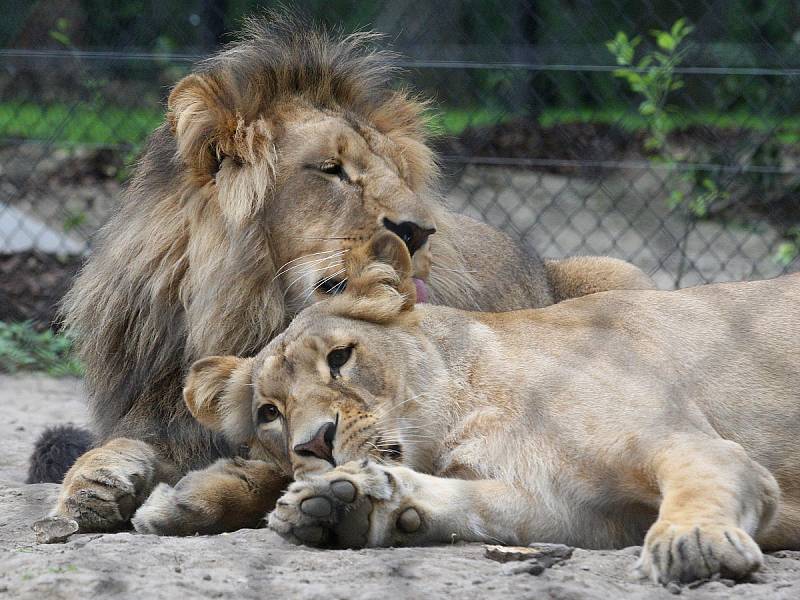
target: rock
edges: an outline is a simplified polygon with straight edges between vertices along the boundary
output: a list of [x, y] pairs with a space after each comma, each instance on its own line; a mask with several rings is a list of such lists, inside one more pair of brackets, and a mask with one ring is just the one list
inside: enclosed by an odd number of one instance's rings
[[546, 568], [570, 558], [573, 552], [573, 548], [562, 544], [553, 544], [541, 543], [528, 546], [512, 546], [490, 545], [485, 545], [485, 556], [498, 562], [521, 561], [536, 560]]
[[72, 519], [64, 517], [54, 516], [35, 521], [32, 527], [36, 537], [36, 542], [41, 544], [60, 543], [64, 542], [73, 534], [77, 532], [79, 527], [76, 521]]

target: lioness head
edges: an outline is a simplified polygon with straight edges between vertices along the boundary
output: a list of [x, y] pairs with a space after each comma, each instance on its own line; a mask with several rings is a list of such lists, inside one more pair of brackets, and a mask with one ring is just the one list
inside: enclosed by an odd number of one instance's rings
[[290, 312], [295, 312], [325, 294], [340, 291], [346, 284], [342, 258], [353, 244], [362, 243], [379, 230], [388, 229], [402, 238], [413, 257], [414, 275], [421, 281], [428, 277], [431, 257], [428, 237], [436, 231], [436, 202], [430, 186], [437, 174], [431, 151], [425, 144], [424, 103], [389, 87], [390, 55], [370, 49], [371, 34], [357, 34], [339, 39], [324, 31], [277, 15], [271, 21], [251, 20], [240, 41], [179, 82], [168, 97], [168, 121], [177, 142], [177, 155], [185, 166], [185, 185], [207, 195], [230, 229], [237, 230], [260, 223], [269, 229], [271, 257]]
[[421, 340], [415, 335], [414, 286], [411, 280], [411, 257], [401, 241], [394, 235], [384, 232], [353, 252], [346, 261], [351, 283], [346, 292], [305, 310], [256, 357], [243, 359], [228, 356], [203, 358], [191, 367], [183, 396], [193, 416], [210, 429], [222, 432], [234, 444], [249, 444], [254, 458], [264, 451], [300, 474], [368, 456], [382, 461], [416, 465], [425, 462], [426, 444], [412, 415], [416, 399], [413, 390], [425, 385], [413, 379], [422, 371], [418, 364], [432, 358], [419, 350]]

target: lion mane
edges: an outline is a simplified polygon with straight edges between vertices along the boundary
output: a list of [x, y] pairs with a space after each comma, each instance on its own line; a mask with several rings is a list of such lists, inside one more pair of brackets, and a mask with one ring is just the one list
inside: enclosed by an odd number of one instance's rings
[[153, 133], [122, 198], [120, 212], [100, 231], [94, 252], [62, 304], [64, 322], [76, 335], [78, 353], [85, 365], [92, 423], [101, 441], [126, 435], [151, 442], [185, 468], [197, 468], [228, 449], [191, 419], [180, 401], [183, 374], [190, 363], [207, 354], [234, 353], [241, 356], [255, 353], [290, 320], [281, 286], [273, 284], [277, 267], [272, 255], [270, 234], [261, 216], [281, 175], [272, 133], [281, 127], [281, 112], [289, 100], [363, 119], [392, 140], [402, 155], [397, 159], [407, 180], [418, 189], [432, 185], [439, 174], [431, 151], [426, 144], [425, 104], [405, 91], [392, 89], [393, 54], [372, 49], [373, 33], [344, 35], [311, 26], [296, 15], [273, 14], [247, 21], [242, 37], [177, 84], [169, 97], [166, 121]]

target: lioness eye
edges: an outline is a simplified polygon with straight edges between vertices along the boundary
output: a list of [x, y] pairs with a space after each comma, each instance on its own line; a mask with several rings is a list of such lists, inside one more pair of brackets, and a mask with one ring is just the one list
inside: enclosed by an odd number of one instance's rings
[[273, 404], [263, 404], [258, 408], [257, 415], [257, 420], [259, 424], [269, 423], [275, 420], [280, 416], [280, 412], [277, 407]]
[[340, 368], [345, 365], [350, 358], [352, 353], [352, 346], [347, 346], [349, 347], [333, 349], [327, 356], [327, 361], [331, 371], [331, 374], [334, 378], [338, 376]]

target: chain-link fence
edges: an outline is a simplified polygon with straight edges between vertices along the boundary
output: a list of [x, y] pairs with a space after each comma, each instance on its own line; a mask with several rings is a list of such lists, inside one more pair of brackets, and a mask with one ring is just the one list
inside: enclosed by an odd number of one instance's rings
[[[348, 30], [366, 27], [387, 33], [386, 44], [403, 54], [407, 82], [436, 99], [438, 146], [446, 172], [445, 191], [451, 206], [503, 228], [546, 255], [605, 254], [627, 259], [646, 270], [665, 288], [722, 280], [769, 277], [797, 268], [800, 239], [800, 7], [795, 0], [550, 0], [534, 1], [404, 0], [366, 2], [317, 0], [300, 3], [303, 11]], [[170, 86], [235, 30], [241, 17], [271, 2], [178, 0], [111, 2], [96, 0], [3, 1], [0, 36], [0, 304], [19, 303], [37, 293], [57, 297], [89, 248], [92, 235], [115, 208], [119, 193], [145, 137], [163, 118], [163, 102]]]

